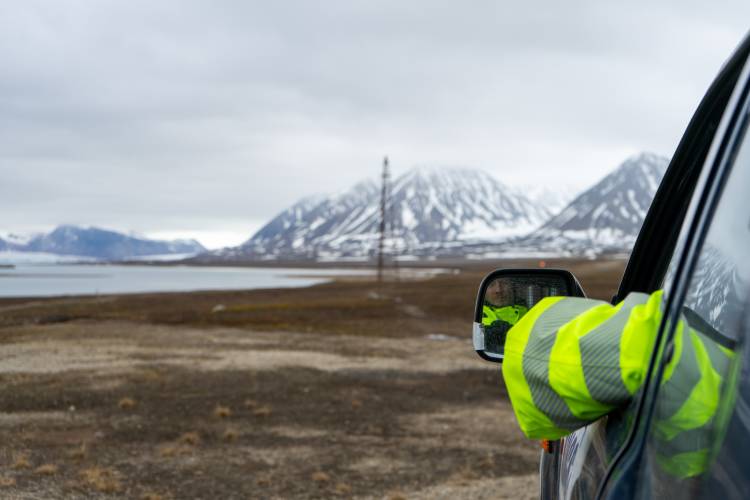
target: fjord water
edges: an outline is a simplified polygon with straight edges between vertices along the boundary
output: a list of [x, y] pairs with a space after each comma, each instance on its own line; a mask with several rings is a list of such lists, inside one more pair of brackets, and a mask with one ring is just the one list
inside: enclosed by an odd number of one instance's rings
[[58, 264], [54, 265], [19, 265], [14, 268], [0, 269], [0, 297], [43, 297], [67, 295], [83, 295], [211, 290], [221, 290], [302, 287], [322, 283], [337, 275], [362, 275], [372, 273], [366, 270], [274, 268], [167, 266], [125, 265]]

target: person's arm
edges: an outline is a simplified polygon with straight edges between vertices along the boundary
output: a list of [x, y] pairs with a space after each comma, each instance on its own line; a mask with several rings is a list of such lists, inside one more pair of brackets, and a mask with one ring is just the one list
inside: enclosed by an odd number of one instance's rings
[[[503, 372], [508, 393], [520, 426], [529, 438], [555, 440], [594, 421], [617, 407], [628, 403], [642, 384], [661, 319], [661, 290], [650, 295], [633, 293], [616, 306], [597, 300], [558, 297], [543, 299], [525, 315], [507, 334]], [[715, 335], [697, 321], [690, 322], [682, 314], [672, 340], [672, 350], [661, 381], [660, 402], [654, 414], [654, 436], [658, 443], [657, 459], [664, 470], [677, 477], [691, 477], [704, 471], [710, 459], [710, 445], [715, 442], [715, 433], [721, 431], [726, 416], [719, 411], [722, 389], [734, 352], [714, 340]]]
[[504, 379], [519, 425], [528, 438], [556, 440], [596, 420], [618, 406], [625, 404], [641, 386], [661, 317], [659, 308], [662, 295], [660, 291], [650, 295], [635, 293], [616, 306], [597, 300], [579, 298], [551, 297], [539, 302], [508, 332], [503, 365]]

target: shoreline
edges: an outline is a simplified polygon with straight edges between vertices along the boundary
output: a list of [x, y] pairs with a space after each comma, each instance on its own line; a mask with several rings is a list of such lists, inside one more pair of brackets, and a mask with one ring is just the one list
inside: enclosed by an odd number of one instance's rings
[[[332, 283], [375, 283], [376, 268], [364, 265], [356, 267], [349, 265], [281, 262], [267, 263], [233, 263], [236, 265], [199, 265], [179, 263], [110, 262], [88, 263], [73, 263], [48, 264], [28, 264], [29, 267], [50, 269], [75, 266], [101, 268], [123, 267], [165, 269], [251, 269], [284, 270], [283, 279], [292, 280], [310, 280], [310, 283], [297, 283], [252, 287], [233, 286], [226, 288], [215, 286], [191, 289], [139, 290], [110, 291], [85, 293], [63, 293], [51, 295], [28, 295], [0, 296], [0, 303], [39, 300], [107, 298], [121, 296], [137, 296], [173, 294], [197, 294], [214, 293], [225, 294], [261, 291], [286, 291], [314, 287]], [[626, 261], [619, 258], [610, 258], [593, 261], [586, 259], [561, 258], [550, 260], [522, 259], [492, 259], [484, 261], [460, 260], [423, 262], [419, 265], [384, 268], [384, 281], [394, 283], [432, 279], [436, 276], [476, 275], [477, 284], [483, 275], [497, 268], [557, 268], [568, 269], [575, 273], [583, 271], [583, 276], [592, 269], [624, 268]], [[11, 272], [0, 276], [0, 284], [3, 278], [17, 278]], [[307, 270], [321, 273], [306, 274]], [[23, 278], [37, 278], [32, 274]], [[337, 272], [326, 275], [326, 270]]]

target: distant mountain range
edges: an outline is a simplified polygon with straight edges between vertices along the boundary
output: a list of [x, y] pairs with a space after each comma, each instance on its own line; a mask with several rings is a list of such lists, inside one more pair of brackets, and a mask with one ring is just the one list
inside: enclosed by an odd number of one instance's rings
[[[481, 241], [497, 241], [527, 233], [547, 220], [552, 215], [546, 205], [532, 200], [519, 191], [510, 188], [482, 171], [451, 168], [416, 168], [399, 177], [392, 183], [387, 210], [389, 251], [404, 255], [416, 254], [440, 246], [454, 246]], [[211, 253], [221, 259], [303, 259], [332, 260], [373, 257], [378, 245], [380, 217], [380, 187], [374, 182], [368, 180], [332, 197], [305, 199], [279, 214], [242, 245]]]
[[540, 251], [563, 250], [567, 253], [577, 255], [629, 251], [633, 245], [655, 194], [668, 165], [668, 159], [650, 153], [643, 153], [629, 159], [595, 185], [575, 198], [561, 211], [532, 233], [513, 243], [520, 248], [533, 249]]
[[[535, 255], [539, 254], [589, 256], [630, 251], [668, 164], [668, 159], [653, 154], [643, 153], [630, 158], [592, 187], [574, 197], [568, 189], [545, 186], [509, 187], [483, 171], [463, 168], [415, 168], [398, 177], [390, 184], [388, 197], [386, 254], [400, 259], [465, 258]], [[134, 260], [148, 256], [192, 257], [192, 261], [213, 262], [250, 261], [336, 261], [373, 259], [377, 254], [379, 236], [381, 188], [375, 181], [364, 181], [343, 192], [330, 196], [316, 196], [303, 199], [276, 216], [241, 245], [209, 252], [195, 240], [159, 241], [92, 227], [60, 226], [48, 233], [26, 237], [9, 235], [0, 239], [0, 259], [10, 254], [63, 256], [111, 261]]]
[[[449, 168], [416, 168], [395, 179], [392, 184], [387, 210], [388, 230], [387, 253], [402, 258], [455, 257], [545, 253], [560, 255], [592, 255], [630, 251], [668, 163], [667, 159], [653, 154], [643, 153], [629, 159], [591, 188], [573, 198], [564, 190], [511, 188], [480, 170]], [[197, 258], [205, 261], [270, 260], [308, 260], [329, 261], [373, 258], [377, 251], [380, 215], [380, 188], [375, 182], [365, 181], [335, 196], [304, 199], [275, 217], [242, 245], [203, 254]]]
[[194, 240], [179, 240], [167, 241], [142, 238], [99, 228], [62, 225], [48, 233], [24, 237], [10, 235], [0, 239], [0, 251], [28, 254], [83, 257], [92, 259], [112, 261], [133, 259], [148, 256], [158, 257], [168, 255], [187, 257], [207, 251], [200, 243]]

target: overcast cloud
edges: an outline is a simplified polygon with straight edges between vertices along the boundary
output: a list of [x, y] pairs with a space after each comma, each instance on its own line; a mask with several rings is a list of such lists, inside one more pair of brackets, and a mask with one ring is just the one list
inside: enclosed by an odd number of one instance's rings
[[240, 243], [262, 223], [304, 195], [341, 190], [378, 172], [383, 154], [389, 154], [396, 174], [418, 164], [482, 167], [508, 184], [537, 183], [585, 188], [630, 155], [644, 149], [669, 156], [711, 79], [750, 26], [750, 2], [631, 2], [365, 1], [86, 1], [23, 1], [0, 3], [0, 230], [19, 232], [45, 230], [60, 223], [95, 225], [159, 236], [197, 236], [208, 246]]

